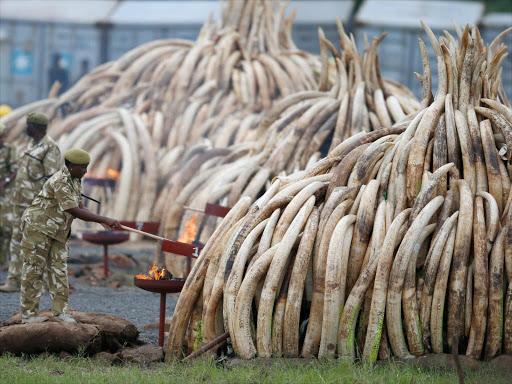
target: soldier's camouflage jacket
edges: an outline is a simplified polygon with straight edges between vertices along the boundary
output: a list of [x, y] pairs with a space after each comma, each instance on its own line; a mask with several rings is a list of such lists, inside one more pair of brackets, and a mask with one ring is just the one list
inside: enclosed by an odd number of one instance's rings
[[26, 209], [23, 215], [22, 220], [25, 225], [36, 227], [39, 231], [52, 238], [62, 243], [66, 242], [69, 236], [72, 222], [74, 217], [65, 211], [69, 209], [79, 207], [81, 200], [81, 184], [80, 179], [72, 178], [67, 168], [64, 166], [45, 183], [41, 191], [35, 198], [29, 208]]
[[62, 160], [60, 151], [55, 141], [46, 135], [41, 141], [18, 154], [17, 173], [14, 186], [13, 199], [13, 203], [20, 206], [29, 206], [32, 201], [41, 189], [46, 180], [59, 170], [62, 165]]
[[0, 149], [0, 180], [3, 180], [13, 172], [16, 170], [15, 156], [16, 157], [14, 148], [8, 144], [4, 144]]
[[[4, 189], [0, 194], [0, 226], [1, 224], [0, 232], [7, 228], [12, 219], [12, 213], [11, 199], [14, 182], [11, 182], [6, 185]], [[15, 150], [12, 146], [5, 144], [0, 149], [0, 181], [2, 181], [17, 169], [15, 161], [16, 157]]]

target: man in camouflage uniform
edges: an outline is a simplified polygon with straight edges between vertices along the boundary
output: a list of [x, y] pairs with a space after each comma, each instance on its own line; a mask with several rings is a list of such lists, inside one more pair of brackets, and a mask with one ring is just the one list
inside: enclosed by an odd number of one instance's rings
[[12, 205], [10, 201], [12, 194], [12, 181], [15, 175], [15, 151], [13, 147], [3, 142], [6, 131], [6, 127], [0, 122], [0, 268], [7, 262], [7, 258], [12, 230]]
[[47, 317], [38, 315], [40, 297], [44, 272], [48, 272], [48, 283], [50, 295], [52, 299], [52, 311], [58, 320], [72, 323], [77, 322], [67, 312], [68, 297], [69, 291], [68, 286], [67, 263], [68, 252], [67, 241], [70, 235], [72, 222], [75, 217], [88, 221], [100, 223], [109, 229], [120, 229], [120, 223], [113, 219], [95, 214], [83, 207], [81, 201], [81, 179], [86, 172], [90, 159], [89, 153], [79, 149], [73, 149], [65, 152], [65, 166], [51, 177], [44, 185], [42, 190], [25, 211], [22, 218], [22, 230], [21, 253], [23, 260], [21, 284], [21, 314], [23, 323], [33, 323], [47, 321]]
[[13, 219], [11, 240], [9, 249], [10, 259], [8, 277], [4, 285], [0, 286], [0, 292], [13, 292], [19, 290], [22, 262], [19, 248], [22, 236], [20, 225], [22, 214], [42, 188], [45, 181], [60, 169], [62, 165], [61, 154], [56, 142], [46, 134], [48, 119], [45, 115], [38, 113], [29, 113], [26, 120], [27, 124], [26, 132], [28, 136], [32, 138], [32, 143], [26, 151], [19, 153], [17, 161], [17, 173], [14, 181], [12, 203], [13, 201]]

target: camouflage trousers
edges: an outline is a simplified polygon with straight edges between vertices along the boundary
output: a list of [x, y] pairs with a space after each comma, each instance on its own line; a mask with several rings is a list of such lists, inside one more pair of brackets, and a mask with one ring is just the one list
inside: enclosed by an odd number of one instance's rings
[[12, 232], [12, 225], [10, 221], [2, 214], [0, 214], [0, 266], [4, 265], [8, 261], [9, 249]]
[[2, 227], [1, 231], [0, 232], [0, 266], [8, 265], [7, 264], [9, 253], [9, 248], [11, 237], [11, 228], [6, 226], [7, 227]]
[[23, 317], [27, 317], [37, 315], [39, 308], [39, 303], [44, 276], [48, 278], [48, 288], [52, 301], [52, 311], [55, 316], [66, 312], [68, 303], [69, 293], [67, 266], [68, 248], [66, 244], [57, 241], [43, 234], [33, 227], [26, 224], [23, 229], [23, 235], [20, 248], [23, 260], [20, 301], [21, 305], [21, 313]]
[[8, 260], [10, 241], [12, 233], [13, 212], [11, 204], [7, 194], [0, 199], [0, 266], [5, 264]]
[[12, 226], [12, 230], [10, 243], [9, 248], [9, 253], [10, 257], [8, 275], [7, 279], [19, 284], [23, 262], [20, 253], [20, 244], [22, 240], [22, 232], [20, 227], [21, 223], [21, 218], [26, 207], [24, 206], [16, 205], [13, 207]]

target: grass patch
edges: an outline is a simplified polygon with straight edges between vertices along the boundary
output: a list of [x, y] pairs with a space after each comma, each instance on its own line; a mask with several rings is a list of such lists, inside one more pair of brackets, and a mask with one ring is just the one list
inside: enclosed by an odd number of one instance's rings
[[[432, 383], [457, 383], [455, 373], [426, 371], [394, 363], [375, 366], [354, 365], [337, 361], [307, 361], [301, 362], [297, 360], [259, 361], [244, 362], [231, 368], [216, 364], [214, 360], [199, 360], [187, 363], [157, 364], [146, 367], [140, 367], [135, 365], [111, 366], [104, 362], [90, 358], [76, 357], [65, 360], [52, 356], [43, 356], [32, 358], [1, 356], [0, 361], [1, 382], [10, 384], [29, 383], [39, 384], [52, 383], [64, 384], [97, 383], [113, 384], [114, 383], [133, 384], [149, 383], [153, 384], [166, 383], [231, 383], [235, 384], [244, 383], [362, 383], [387, 383], [391, 384]], [[508, 378], [486, 368], [476, 372], [467, 372], [466, 383], [506, 383]]]

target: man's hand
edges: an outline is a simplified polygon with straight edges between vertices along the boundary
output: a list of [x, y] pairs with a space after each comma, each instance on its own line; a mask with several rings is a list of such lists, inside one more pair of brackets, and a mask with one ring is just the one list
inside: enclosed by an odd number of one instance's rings
[[105, 229], [110, 230], [118, 230], [122, 229], [119, 221], [111, 218], [98, 215], [90, 211], [86, 208], [82, 208], [78, 206], [73, 208], [68, 209], [65, 211], [75, 217], [85, 221], [98, 223], [102, 225]]
[[120, 224], [119, 221], [111, 218], [105, 218], [104, 222], [101, 223], [105, 229], [110, 230], [118, 230], [122, 229]]

